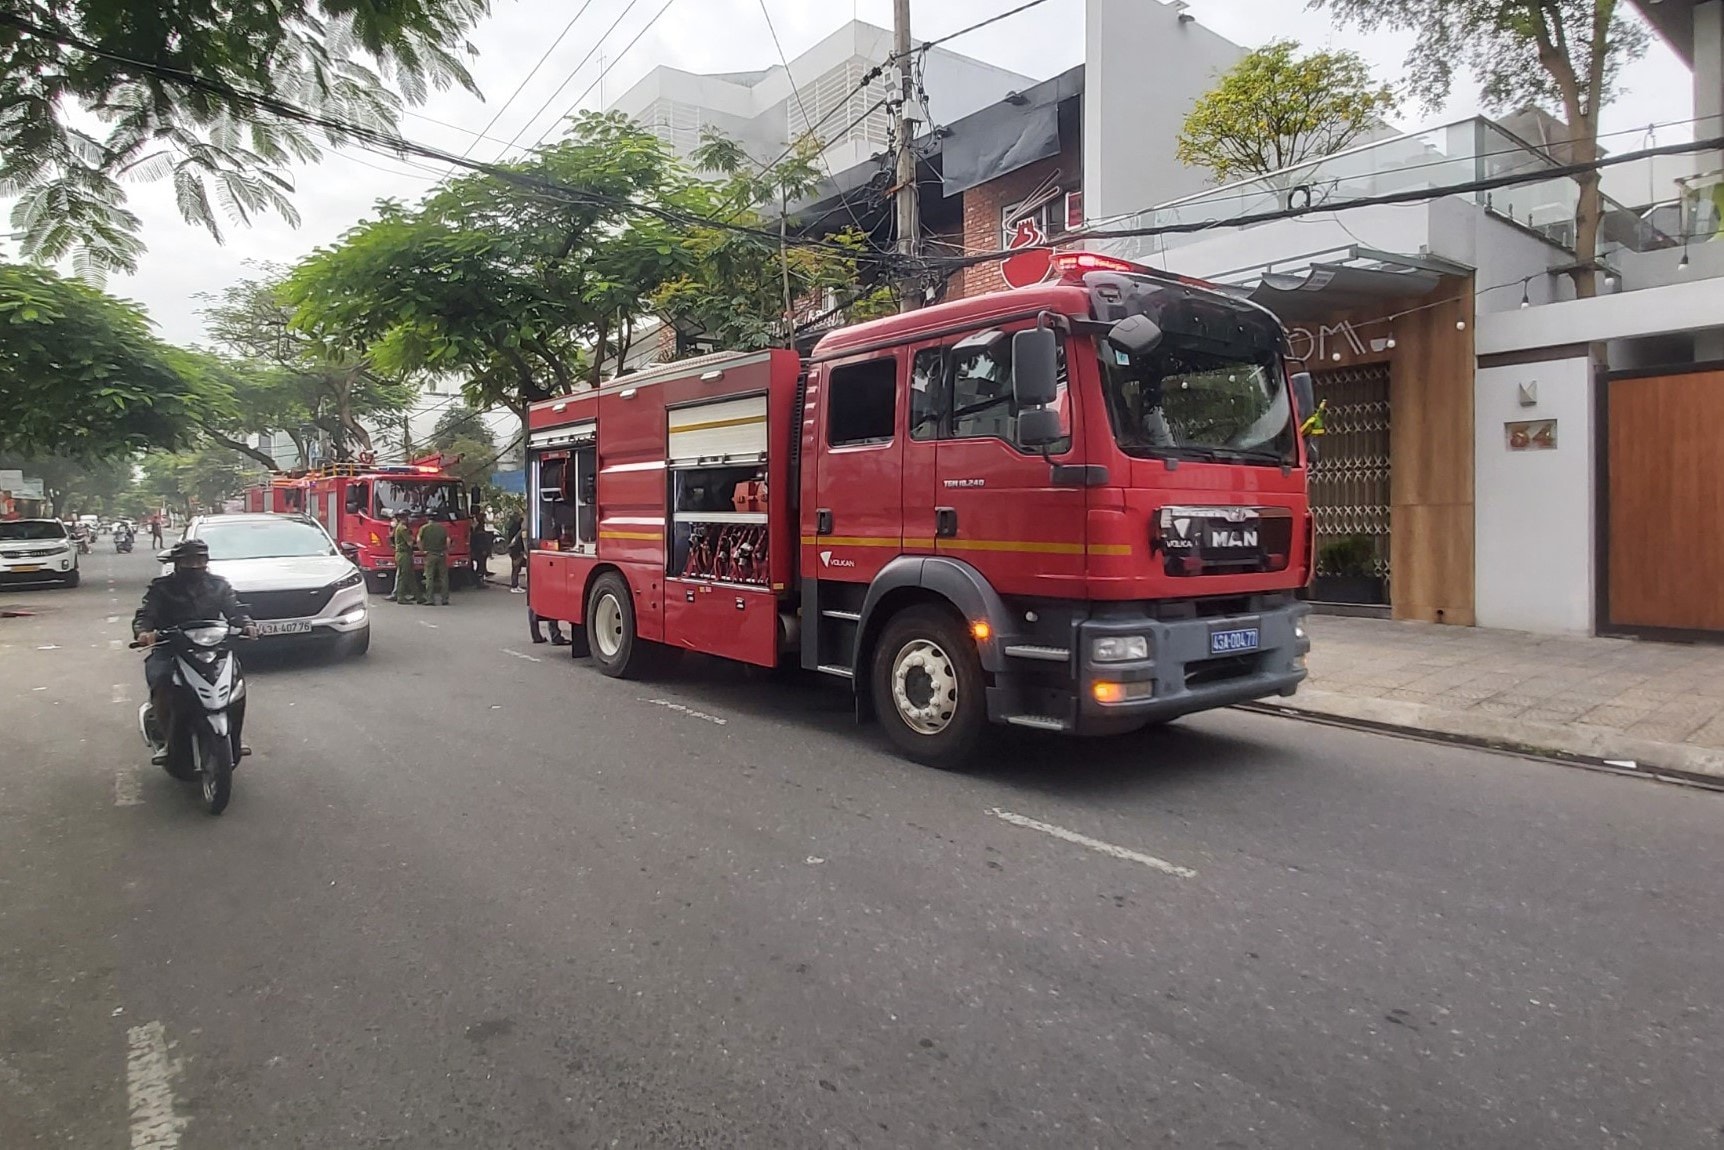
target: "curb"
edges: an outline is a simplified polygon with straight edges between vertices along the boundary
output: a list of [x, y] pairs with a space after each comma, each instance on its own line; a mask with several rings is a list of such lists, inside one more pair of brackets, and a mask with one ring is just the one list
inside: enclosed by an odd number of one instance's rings
[[1577, 723], [1565, 726], [1522, 722], [1508, 718], [1468, 714], [1422, 704], [1362, 698], [1314, 690], [1303, 690], [1291, 700], [1241, 704], [1241, 710], [1549, 760], [1569, 765], [1724, 791], [1724, 750], [1650, 740], [1614, 729]]

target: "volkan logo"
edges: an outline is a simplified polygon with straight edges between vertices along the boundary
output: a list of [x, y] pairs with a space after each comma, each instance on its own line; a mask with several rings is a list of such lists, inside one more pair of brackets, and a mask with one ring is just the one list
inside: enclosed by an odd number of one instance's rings
[[834, 558], [833, 551], [820, 551], [819, 556], [823, 566], [841, 568], [852, 568], [856, 566], [855, 562], [844, 558]]
[[819, 553], [822, 564], [830, 567], [833, 556], [833, 552], [829, 551], [823, 551]]

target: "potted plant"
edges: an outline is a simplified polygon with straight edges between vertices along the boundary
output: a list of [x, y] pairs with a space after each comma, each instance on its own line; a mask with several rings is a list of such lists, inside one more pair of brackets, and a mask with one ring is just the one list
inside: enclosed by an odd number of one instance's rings
[[1387, 602], [1385, 579], [1375, 573], [1377, 558], [1376, 545], [1372, 537], [1356, 534], [1337, 538], [1320, 545], [1318, 553], [1318, 574], [1314, 582], [1312, 597], [1315, 601], [1329, 603], [1379, 605]]

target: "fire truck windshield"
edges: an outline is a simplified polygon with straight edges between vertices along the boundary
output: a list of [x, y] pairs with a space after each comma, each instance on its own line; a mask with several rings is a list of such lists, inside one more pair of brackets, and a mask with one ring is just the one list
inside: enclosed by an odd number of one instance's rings
[[450, 520], [462, 517], [460, 484], [446, 481], [426, 481], [377, 479], [374, 484], [374, 505], [377, 516], [392, 515], [404, 511], [411, 516]]
[[1256, 362], [1193, 347], [1171, 334], [1149, 355], [1133, 356], [1100, 337], [1098, 344], [1109, 416], [1119, 447], [1131, 456], [1174, 457], [1281, 465], [1296, 458], [1292, 411], [1278, 355], [1264, 352]]

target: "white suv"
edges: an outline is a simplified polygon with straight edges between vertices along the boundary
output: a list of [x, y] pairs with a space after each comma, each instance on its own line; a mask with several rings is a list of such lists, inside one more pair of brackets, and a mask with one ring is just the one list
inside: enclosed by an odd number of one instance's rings
[[52, 519], [0, 520], [0, 583], [56, 583], [75, 588], [80, 580], [77, 551], [62, 522]]

